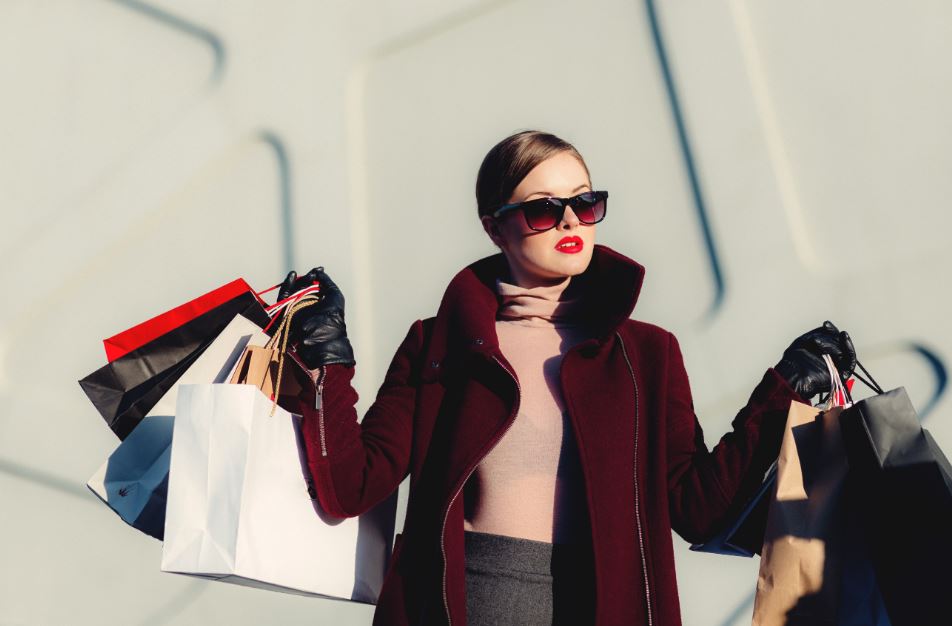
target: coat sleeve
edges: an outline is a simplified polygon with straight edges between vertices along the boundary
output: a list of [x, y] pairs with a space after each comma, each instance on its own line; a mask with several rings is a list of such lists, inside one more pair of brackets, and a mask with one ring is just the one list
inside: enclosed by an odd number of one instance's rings
[[720, 528], [729, 516], [736, 513], [759, 486], [766, 471], [778, 455], [790, 401], [804, 401], [773, 368], [768, 369], [747, 402], [732, 421], [732, 429], [709, 451], [704, 441], [702, 429], [695, 413], [688, 378], [677, 339], [669, 332], [667, 386], [667, 477], [672, 528], [687, 541], [699, 543], [710, 539]]
[[308, 465], [320, 505], [326, 513], [339, 518], [358, 516], [389, 496], [408, 474], [419, 368], [417, 362], [423, 346], [423, 325], [420, 319], [412, 325], [393, 358], [375, 400], [369, 408], [362, 421], [358, 422], [355, 406], [359, 396], [351, 384], [356, 368], [337, 364], [328, 365], [315, 372], [316, 388], [309, 390], [309, 396], [301, 399], [302, 429]]

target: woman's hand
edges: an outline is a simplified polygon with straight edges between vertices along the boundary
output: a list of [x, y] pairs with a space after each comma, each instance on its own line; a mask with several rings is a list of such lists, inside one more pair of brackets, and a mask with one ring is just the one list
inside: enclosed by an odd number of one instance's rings
[[298, 309], [291, 322], [290, 343], [297, 346], [296, 352], [307, 367], [313, 369], [330, 364], [355, 365], [352, 348], [346, 334], [346, 328], [344, 320], [344, 296], [338, 287], [323, 270], [323, 267], [316, 267], [299, 279], [293, 270], [288, 274], [279, 291], [278, 299], [282, 300], [317, 281], [320, 286], [320, 302]]
[[849, 335], [846, 331], [839, 331], [831, 321], [825, 321], [823, 325], [800, 336], [786, 349], [780, 361], [775, 368], [801, 397], [809, 399], [819, 393], [825, 393], [831, 390], [830, 376], [822, 355], [829, 353], [844, 382], [851, 376], [856, 364], [856, 353]]

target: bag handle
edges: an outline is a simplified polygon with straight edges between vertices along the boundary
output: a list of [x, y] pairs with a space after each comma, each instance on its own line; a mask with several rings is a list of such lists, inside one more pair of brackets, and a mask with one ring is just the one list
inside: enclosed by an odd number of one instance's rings
[[849, 391], [845, 386], [842, 381], [838, 371], [830, 355], [824, 353], [822, 356], [831, 379], [831, 389], [829, 397], [826, 404], [827, 410], [835, 406], [849, 406], [853, 402]]
[[[271, 305], [265, 305], [265, 312], [272, 318], [270, 323], [265, 327], [264, 331], [267, 332], [278, 318], [278, 314], [286, 308], [301, 298], [314, 294], [319, 294], [321, 289], [320, 283], [315, 283], [299, 290], [282, 300], [277, 301]], [[284, 283], [279, 283], [261, 291], [255, 292], [255, 295], [264, 303], [261, 296], [281, 287]]]
[[[853, 369], [852, 376], [864, 384], [877, 394], [886, 393], [857, 358], [857, 367], [863, 371], [869, 379], [868, 381]], [[844, 388], [846, 397], [851, 404], [853, 402], [849, 388]], [[830, 392], [831, 393], [827, 401], [828, 405], [833, 399], [835, 389]], [[828, 371], [832, 364], [832, 358], [828, 364]], [[840, 378], [836, 376], [835, 381], [841, 382]], [[828, 355], [823, 355], [825, 361]], [[835, 371], [835, 366], [832, 367]], [[821, 397], [821, 402], [823, 401]]]
[[857, 359], [857, 366], [869, 377], [869, 381], [866, 380], [854, 370], [853, 376], [865, 384], [865, 385], [878, 394], [882, 394], [886, 392], [879, 385], [872, 376], [861, 363]]
[[[304, 288], [296, 292], [284, 299], [278, 301], [274, 304], [266, 307], [266, 310], [272, 317], [291, 304], [302, 297], [309, 295], [320, 293], [320, 284], [315, 284]], [[272, 288], [267, 291], [273, 290]]]
[[[312, 304], [319, 302], [323, 298], [311, 294], [303, 295], [299, 292], [287, 300], [294, 300], [288, 304], [286, 314], [282, 317], [274, 335], [270, 337], [262, 349], [277, 352], [278, 371], [273, 385], [271, 394], [272, 406], [269, 415], [273, 415], [277, 404], [277, 398], [280, 393], [280, 387], [283, 374], [284, 362], [291, 332], [291, 320], [298, 311]], [[244, 382], [244, 377], [239, 374], [237, 381], [240, 384]], [[252, 348], [249, 345], [245, 350], [247, 354]], [[280, 318], [275, 317], [272, 322], [276, 321]]]
[[272, 391], [272, 408], [269, 415], [273, 415], [277, 402], [277, 398], [280, 393], [280, 386], [282, 377], [287, 346], [291, 332], [291, 321], [294, 315], [302, 309], [321, 300], [317, 295], [301, 295], [299, 291], [295, 301], [289, 305], [286, 313], [283, 317], [275, 334], [270, 338], [265, 347], [274, 350], [277, 346], [278, 360], [278, 371]]

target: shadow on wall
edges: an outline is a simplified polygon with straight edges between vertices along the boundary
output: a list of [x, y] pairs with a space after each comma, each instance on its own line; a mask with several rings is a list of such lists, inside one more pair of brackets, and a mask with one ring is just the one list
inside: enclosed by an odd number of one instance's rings
[[707, 323], [712, 322], [719, 312], [724, 302], [726, 289], [722, 269], [712, 231], [689, 137], [686, 128], [683, 114], [673, 76], [671, 71], [654, 0], [646, 0], [647, 13], [656, 52], [675, 126], [695, 209], [705, 245], [706, 254], [715, 288], [714, 296], [703, 321]]

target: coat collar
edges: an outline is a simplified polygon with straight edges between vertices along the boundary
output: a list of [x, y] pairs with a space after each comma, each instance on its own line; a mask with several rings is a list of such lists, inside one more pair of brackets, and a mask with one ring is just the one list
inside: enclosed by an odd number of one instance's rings
[[[446, 324], [448, 348], [461, 348], [485, 353], [498, 352], [498, 340], [495, 328], [495, 316], [501, 301], [496, 291], [496, 278], [508, 275], [508, 263], [500, 252], [475, 261], [456, 274], [445, 291], [437, 315], [437, 320]], [[587, 286], [586, 297], [590, 300], [584, 309], [585, 319], [593, 324], [596, 340], [600, 344], [608, 340], [622, 323], [631, 316], [642, 286], [645, 269], [640, 264], [604, 245], [595, 244], [592, 259], [587, 269], [580, 277]]]

